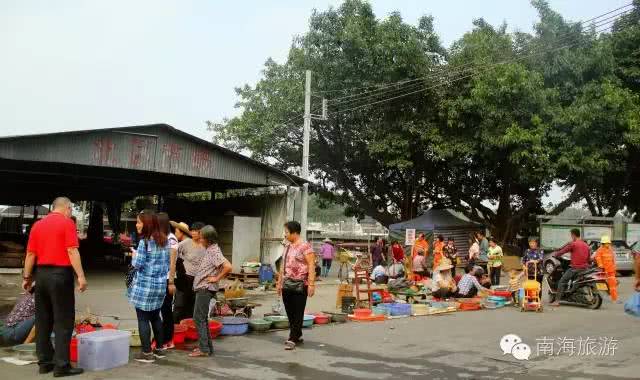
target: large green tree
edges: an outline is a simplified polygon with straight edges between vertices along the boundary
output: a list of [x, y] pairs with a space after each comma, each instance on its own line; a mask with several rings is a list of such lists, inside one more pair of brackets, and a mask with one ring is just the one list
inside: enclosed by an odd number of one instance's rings
[[442, 47], [430, 17], [422, 17], [417, 26], [406, 24], [397, 12], [384, 19], [377, 19], [367, 1], [347, 0], [340, 7], [312, 13], [308, 32], [294, 39], [286, 62], [266, 61], [262, 79], [255, 85], [237, 89], [240, 116], [218, 123], [209, 123], [216, 141], [293, 172], [299, 171], [301, 159], [303, 87], [305, 70], [313, 71], [313, 113], [320, 113], [320, 96], [329, 99], [329, 119], [312, 121], [310, 167], [321, 197], [346, 204], [348, 213], [367, 214], [386, 224], [416, 216], [419, 209], [433, 206], [452, 207], [489, 226], [495, 235], [507, 241], [516, 235], [533, 214], [544, 212], [540, 200], [555, 182], [571, 191], [569, 196], [555, 208], [556, 212], [583, 200], [594, 214], [611, 214], [621, 208], [638, 211], [640, 203], [632, 194], [640, 189], [638, 92], [640, 31], [640, 0], [635, 0], [635, 11], [618, 20], [611, 35], [597, 27], [566, 21], [543, 0], [531, 1], [541, 16], [533, 34], [507, 32], [506, 24], [496, 27], [479, 18], [470, 31], [448, 49]]
[[462, 211], [475, 220], [482, 221], [490, 227], [494, 235], [501, 239], [509, 239], [519, 232], [528, 214], [541, 211], [541, 198], [549, 188], [554, 178], [553, 148], [547, 144], [552, 118], [551, 102], [556, 98], [554, 91], [545, 88], [543, 76], [515, 60], [518, 56], [518, 41], [506, 32], [506, 26], [494, 28], [483, 20], [476, 20], [474, 29], [453, 45], [450, 56], [450, 63], [455, 67], [471, 62], [476, 68], [468, 79], [457, 81], [443, 106], [446, 112], [445, 143], [442, 148], [444, 154], [449, 154], [449, 176], [443, 204]]
[[[551, 46], [547, 53], [534, 55], [527, 60], [529, 65], [544, 76], [546, 87], [555, 89], [558, 95], [554, 116], [552, 139], [558, 148], [556, 181], [571, 192], [563, 206], [567, 206], [573, 202], [584, 201], [593, 215], [612, 216], [623, 207], [638, 210], [630, 191], [638, 169], [637, 157], [638, 147], [638, 96], [633, 93], [638, 59], [638, 46], [633, 44], [633, 40], [639, 41], [638, 24], [639, 1], [630, 14], [625, 15], [612, 24], [613, 20], [595, 21], [595, 25], [568, 22], [550, 8], [545, 1], [537, 0], [532, 3], [539, 11], [540, 21], [536, 26], [536, 33], [529, 46]], [[608, 31], [609, 27], [613, 27], [613, 33], [596, 33]], [[632, 57], [635, 51], [636, 56], [635, 63]], [[561, 206], [554, 211], [561, 211]]]
[[[397, 86], [377, 87], [381, 84], [426, 77], [439, 69], [440, 58], [446, 53], [434, 31], [431, 17], [422, 17], [417, 27], [406, 24], [397, 12], [382, 20], [377, 19], [368, 3], [357, 0], [347, 0], [338, 8], [312, 14], [308, 33], [294, 40], [287, 61], [281, 65], [269, 59], [265, 65], [263, 78], [254, 86], [245, 86], [237, 90], [242, 115], [219, 124], [210, 123], [217, 140], [234, 148], [247, 150], [256, 158], [263, 159], [289, 170], [300, 166], [301, 157], [303, 88], [305, 70], [313, 70], [313, 92], [328, 97], [330, 117], [325, 121], [314, 120], [311, 133], [310, 168], [319, 185], [317, 189], [324, 195], [346, 204], [352, 213], [369, 214], [385, 224], [417, 215], [417, 210], [435, 195], [436, 187], [431, 179], [445, 168], [430, 145], [438, 139], [438, 111], [440, 95], [437, 89], [423, 90], [441, 79], [437, 76]], [[424, 91], [374, 106], [352, 109], [389, 97], [407, 92], [407, 88]], [[313, 102], [319, 106], [320, 101], [314, 97]], [[320, 113], [316, 105], [313, 113]]]

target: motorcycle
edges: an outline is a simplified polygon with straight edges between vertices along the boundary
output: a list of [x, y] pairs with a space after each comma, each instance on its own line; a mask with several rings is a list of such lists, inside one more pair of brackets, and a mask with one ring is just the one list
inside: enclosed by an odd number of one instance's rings
[[[595, 310], [601, 307], [603, 300], [600, 291], [609, 291], [605, 273], [601, 268], [593, 267], [579, 272], [570, 280], [567, 286], [568, 290], [563, 293], [563, 297], [560, 302], [577, 306], [583, 306]], [[570, 259], [567, 255], [559, 257], [548, 256], [544, 262], [544, 267], [547, 274], [546, 278], [550, 289], [549, 294], [550, 302], [555, 302], [558, 295], [557, 290], [559, 282], [563, 275], [569, 268], [571, 263]]]

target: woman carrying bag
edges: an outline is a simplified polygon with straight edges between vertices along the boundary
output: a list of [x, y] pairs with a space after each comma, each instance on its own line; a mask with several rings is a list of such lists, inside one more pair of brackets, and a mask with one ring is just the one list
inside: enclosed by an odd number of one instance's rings
[[293, 350], [297, 344], [303, 344], [302, 327], [307, 298], [315, 295], [315, 255], [310, 244], [303, 241], [300, 236], [301, 226], [297, 221], [291, 221], [285, 224], [285, 238], [288, 243], [285, 250], [277, 285], [277, 290], [282, 296], [290, 327], [289, 339], [285, 343], [285, 350]]

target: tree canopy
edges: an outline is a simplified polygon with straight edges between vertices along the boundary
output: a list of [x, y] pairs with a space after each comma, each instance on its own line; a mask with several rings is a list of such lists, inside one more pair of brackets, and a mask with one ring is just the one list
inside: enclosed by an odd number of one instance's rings
[[[328, 99], [329, 118], [312, 122], [310, 167], [320, 197], [344, 204], [349, 214], [367, 214], [386, 224], [416, 216], [419, 210], [432, 206], [453, 208], [490, 227], [497, 237], [508, 240], [521, 230], [530, 216], [543, 211], [541, 199], [555, 183], [571, 191], [567, 199], [556, 206], [556, 213], [576, 202], [585, 201], [593, 214], [606, 215], [624, 208], [635, 214], [640, 207], [640, 202], [630, 194], [639, 187], [640, 105], [640, 0], [608, 24], [586, 24], [566, 21], [542, 0], [531, 1], [540, 15], [533, 34], [507, 32], [507, 25], [494, 26], [481, 19], [475, 20], [469, 31], [447, 49], [441, 43], [430, 16], [423, 16], [415, 26], [404, 22], [398, 12], [382, 19], [375, 16], [369, 3], [361, 0], [347, 0], [339, 7], [312, 13], [307, 33], [294, 39], [285, 63], [266, 60], [262, 78], [256, 85], [237, 88], [240, 116], [209, 125], [216, 141], [293, 172], [299, 170], [302, 153], [302, 112], [305, 70], [313, 71], [313, 94]], [[321, 100], [313, 97], [313, 113], [320, 113]], [[598, 29], [613, 24], [612, 31]]]

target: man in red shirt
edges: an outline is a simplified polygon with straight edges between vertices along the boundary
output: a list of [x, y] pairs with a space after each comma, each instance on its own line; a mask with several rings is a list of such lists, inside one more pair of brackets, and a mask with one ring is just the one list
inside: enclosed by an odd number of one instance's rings
[[[69, 198], [59, 197], [52, 203], [53, 211], [44, 218], [33, 225], [29, 238], [23, 276], [23, 288], [29, 291], [33, 282], [34, 266], [37, 283], [35, 294], [35, 307], [36, 347], [40, 375], [54, 371], [54, 378], [81, 374], [83, 370], [79, 368], [72, 368], [70, 364], [69, 349], [75, 318], [74, 271], [77, 277], [79, 291], [86, 291], [87, 284], [84, 274], [78, 249], [79, 244], [75, 225], [71, 219], [72, 207]], [[55, 332], [55, 352], [50, 338], [52, 331]]]
[[562, 298], [563, 294], [566, 290], [568, 283], [578, 272], [589, 268], [590, 256], [590, 248], [584, 241], [580, 239], [580, 230], [572, 228], [571, 233], [572, 242], [568, 244], [560, 250], [553, 253], [554, 256], [558, 257], [568, 252], [571, 252], [571, 267], [562, 276], [558, 284], [558, 295], [555, 302], [550, 305], [554, 306], [560, 306], [559, 302]]

